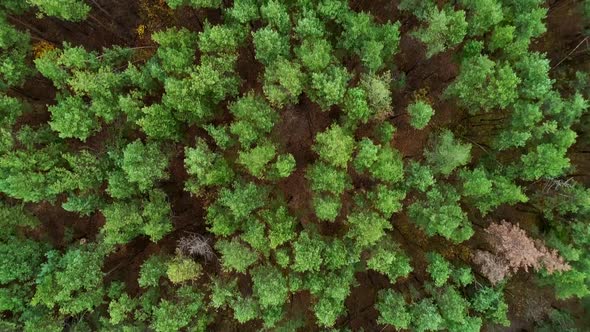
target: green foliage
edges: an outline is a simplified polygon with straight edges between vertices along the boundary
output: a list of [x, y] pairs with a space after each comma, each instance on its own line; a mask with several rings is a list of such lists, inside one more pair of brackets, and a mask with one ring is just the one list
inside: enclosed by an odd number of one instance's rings
[[504, 300], [503, 291], [501, 287], [494, 288], [483, 286], [475, 295], [471, 301], [472, 307], [475, 311], [481, 313], [493, 322], [505, 326], [509, 326], [510, 324], [507, 315], [508, 307]]
[[221, 0], [166, 0], [166, 2], [171, 8], [175, 9], [181, 6], [189, 6], [197, 8], [218, 8], [221, 6], [222, 2]]
[[432, 147], [424, 152], [425, 159], [431, 166], [434, 172], [446, 176], [450, 175], [455, 168], [465, 165], [471, 160], [471, 145], [467, 143], [462, 143], [456, 140], [452, 132], [448, 130], [443, 130], [432, 138]]
[[484, 215], [494, 208], [504, 203], [513, 204], [520, 202], [526, 202], [529, 198], [522, 192], [521, 188], [513, 183], [506, 177], [490, 174], [482, 167], [478, 167], [470, 171], [462, 170], [459, 175], [463, 182], [463, 195], [469, 197], [473, 203], [480, 211]]
[[351, 77], [346, 68], [341, 66], [337, 66], [331, 65], [321, 72], [315, 72], [311, 74], [311, 90], [306, 92], [311, 100], [320, 105], [321, 108], [325, 110], [334, 105], [342, 103], [347, 89], [347, 84]]
[[160, 285], [160, 278], [166, 275], [167, 269], [166, 261], [163, 257], [156, 255], [151, 255], [141, 266], [138, 282], [140, 287], [156, 287]]
[[518, 96], [518, 87], [521, 81], [508, 63], [496, 63], [483, 54], [465, 59], [461, 64], [460, 74], [444, 93], [448, 96], [456, 98], [459, 104], [473, 114], [483, 111], [485, 112], [495, 108], [504, 108], [513, 103]]
[[328, 66], [333, 59], [332, 48], [331, 44], [326, 39], [304, 39], [301, 45], [295, 50], [296, 56], [300, 59], [303, 66], [312, 73], [316, 72], [320, 72], [328, 67]]
[[402, 295], [390, 289], [387, 289], [379, 291], [377, 300], [375, 307], [379, 313], [378, 324], [391, 325], [397, 329], [407, 329], [410, 325], [412, 317], [408, 309], [405, 301]]
[[240, 31], [235, 27], [223, 25], [211, 25], [207, 23], [204, 27], [204, 29], [199, 35], [198, 46], [201, 52], [205, 52], [209, 53], [214, 52], [236, 53], [241, 41]]
[[374, 245], [385, 235], [385, 230], [390, 230], [392, 227], [389, 221], [383, 218], [378, 214], [374, 212], [364, 211], [359, 212], [354, 212], [348, 215], [347, 221], [350, 227], [346, 236], [354, 239], [359, 247], [364, 248]]
[[287, 301], [288, 291], [287, 280], [279, 269], [270, 265], [263, 265], [252, 269], [251, 273], [253, 285], [253, 294], [257, 297], [262, 308], [269, 308], [281, 306]]
[[25, 61], [30, 51], [30, 35], [21, 32], [9, 25], [4, 15], [0, 13], [0, 63], [3, 63], [0, 67], [0, 91], [4, 91], [8, 88], [15, 86], [21, 86], [26, 78], [32, 72]]
[[428, 263], [427, 271], [433, 280], [436, 287], [442, 287], [446, 283], [450, 276], [452, 272], [450, 263], [444, 259], [441, 255], [435, 252], [428, 252], [426, 256]]
[[61, 314], [73, 315], [93, 310], [102, 303], [104, 293], [103, 284], [103, 272], [101, 271], [104, 255], [101, 251], [91, 247], [71, 248], [62, 255], [56, 251], [50, 251], [46, 253], [47, 261], [41, 266], [41, 270], [36, 279], [36, 291], [31, 303], [35, 305], [39, 304], [51, 309], [57, 308]]
[[230, 183], [234, 176], [233, 172], [225, 158], [221, 155], [211, 151], [204, 140], [198, 139], [194, 148], [189, 147], [185, 148], [185, 156], [184, 163], [188, 174], [193, 177], [186, 183], [187, 190], [197, 194], [203, 189], [208, 186], [225, 185]]
[[156, 139], [166, 139], [177, 140], [180, 138], [181, 134], [179, 122], [175, 119], [171, 110], [160, 104], [153, 104], [141, 109], [142, 114], [141, 118], [136, 122], [142, 129], [142, 130], [148, 137]]
[[489, 31], [499, 24], [503, 19], [502, 2], [494, 0], [479, 0], [471, 1], [463, 0], [459, 2], [468, 10], [467, 20], [468, 26], [468, 34], [471, 36], [479, 36]]
[[288, 38], [282, 35], [275, 30], [267, 26], [266, 28], [260, 29], [253, 33], [253, 41], [256, 51], [256, 59], [265, 65], [268, 66], [275, 62], [281, 58], [290, 58], [290, 47]]
[[377, 210], [383, 214], [386, 218], [390, 218], [394, 213], [400, 211], [403, 207], [401, 201], [406, 197], [406, 192], [402, 190], [398, 189], [394, 189], [390, 188], [382, 184], [376, 186], [375, 190], [369, 193], [368, 195]]
[[206, 315], [203, 300], [204, 298], [202, 294], [190, 286], [182, 286], [176, 290], [174, 298], [170, 300], [162, 299], [158, 305], [153, 308], [153, 320], [150, 327], [158, 332], [173, 331], [179, 330], [190, 325], [190, 329], [199, 332], [205, 332], [209, 320]]
[[423, 129], [427, 125], [431, 118], [434, 114], [434, 111], [430, 105], [423, 101], [419, 100], [409, 105], [407, 110], [410, 116], [410, 123], [414, 128], [419, 129]]
[[275, 249], [281, 245], [290, 241], [296, 236], [294, 231], [296, 223], [296, 219], [288, 213], [289, 212], [285, 206], [281, 206], [273, 210], [264, 210], [259, 213], [261, 217], [269, 227], [268, 233], [269, 245], [271, 249]]
[[383, 273], [388, 277], [393, 285], [399, 277], [406, 277], [413, 269], [410, 264], [410, 260], [391, 238], [386, 237], [380, 241], [371, 256], [367, 261], [367, 268]]
[[[5, 0], [0, 5], [0, 331], [206, 331], [211, 329], [307, 330], [350, 330], [345, 316], [367, 278], [393, 285], [410, 277], [415, 280], [401, 287], [368, 290], [374, 294], [377, 323], [398, 330], [475, 332], [490, 324], [510, 325], [503, 283], [493, 288], [476, 282], [472, 264], [454, 266], [449, 261], [467, 262], [474, 243], [466, 242], [479, 229], [471, 227], [469, 218], [499, 218], [497, 210], [526, 202], [548, 222], [528, 225], [536, 242], [547, 244], [549, 258], [569, 268], [552, 274], [549, 262], [538, 272], [526, 292], [534, 292], [534, 287], [553, 287], [556, 299], [579, 298], [582, 302], [590, 293], [590, 189], [570, 178], [585, 174], [590, 77], [582, 71], [581, 46], [560, 63], [552, 63], [533, 43], [547, 29], [544, 23], [549, 8], [540, 0], [459, 0], [448, 4], [431, 0], [402, 0], [400, 22], [389, 22], [379, 11], [390, 12], [394, 3], [382, 7], [343, 0], [169, 0], [140, 2], [137, 31], [121, 31], [103, 18], [123, 14], [119, 7], [103, 8], [95, 1]], [[44, 16], [79, 22], [87, 15], [92, 21], [76, 23], [74, 28], [83, 31], [104, 27], [101, 40], [54, 44], [44, 40], [72, 27]], [[568, 316], [553, 310], [546, 321], [533, 323], [541, 331], [573, 328]], [[109, 34], [122, 41], [137, 35], [137, 47], [108, 46]], [[404, 110], [394, 109], [406, 102], [409, 127], [402, 122], [397, 135], [393, 123], [399, 123]], [[423, 286], [409, 275], [415, 270], [429, 274]], [[401, 31], [408, 32], [419, 42], [400, 45]], [[413, 266], [415, 259], [425, 256], [426, 266]], [[434, 117], [433, 105], [441, 105], [441, 116]], [[414, 129], [433, 131], [416, 137]], [[425, 50], [427, 59], [411, 59]]]
[[30, 4], [37, 6], [42, 13], [48, 16], [53, 16], [68, 21], [82, 21], [86, 18], [91, 9], [84, 1], [80, 0], [28, 0]]
[[429, 23], [428, 27], [417, 30], [413, 34], [417, 39], [426, 44], [427, 48], [426, 56], [429, 58], [436, 54], [453, 47], [461, 42], [465, 36], [467, 32], [468, 25], [465, 19], [465, 12], [461, 10], [455, 11], [449, 6], [445, 6], [441, 11], [435, 7], [431, 7], [427, 12], [425, 20]]
[[377, 157], [370, 169], [371, 176], [379, 180], [392, 183], [399, 182], [403, 176], [403, 163], [401, 154], [396, 150], [387, 146], [380, 149], [376, 157]]
[[33, 278], [36, 273], [36, 269], [43, 261], [43, 255], [45, 247], [42, 243], [27, 239], [20, 239], [13, 235], [2, 236], [2, 242], [0, 245], [0, 263], [4, 267], [0, 272], [0, 285], [4, 285], [14, 281], [21, 282], [25, 282]]
[[408, 210], [410, 218], [422, 229], [423, 229], [429, 237], [438, 234], [454, 242], [459, 243], [465, 241], [473, 235], [473, 230], [467, 220], [467, 216], [462, 210], [458, 203], [460, 196], [455, 189], [447, 185], [442, 185], [430, 189], [426, 194], [426, 200], [421, 200], [411, 204]]
[[52, 116], [50, 124], [52, 129], [58, 132], [61, 138], [77, 138], [84, 141], [99, 129], [99, 125], [97, 119], [93, 117], [87, 104], [79, 97], [69, 96], [64, 99], [59, 101], [58, 105], [48, 107], [48, 109]]
[[244, 274], [250, 266], [258, 260], [258, 255], [235, 238], [230, 241], [226, 240], [220, 240], [215, 244], [215, 248], [222, 254], [221, 260], [224, 270], [231, 271], [233, 270]]
[[105, 218], [106, 222], [101, 231], [104, 236], [104, 242], [111, 245], [118, 244], [124, 244], [141, 234], [148, 235], [153, 242], [157, 242], [172, 230], [171, 218], [171, 208], [167, 200], [166, 194], [160, 190], [154, 190], [149, 193], [149, 198], [143, 201], [121, 202], [116, 202], [106, 206], [101, 211]]
[[412, 324], [415, 331], [425, 331], [438, 330], [443, 327], [443, 319], [438, 310], [436, 306], [430, 298], [426, 298], [421, 300], [413, 305], [410, 311]]
[[354, 147], [354, 138], [341, 127], [337, 125], [333, 125], [325, 131], [317, 134], [315, 139], [315, 143], [313, 149], [320, 157], [324, 161], [335, 167], [346, 168], [348, 162], [351, 158]]
[[157, 143], [151, 142], [144, 144], [140, 140], [136, 140], [125, 147], [123, 151], [123, 157], [121, 167], [126, 174], [130, 182], [138, 184], [140, 190], [144, 191], [153, 187], [157, 181], [167, 178], [166, 169], [168, 165], [168, 158]]
[[263, 178], [265, 173], [267, 173], [266, 169], [267, 169], [272, 159], [274, 159], [277, 152], [275, 146], [269, 143], [265, 143], [257, 146], [247, 151], [240, 151], [238, 159], [238, 163], [244, 166], [248, 171], [252, 175], [258, 178]]
[[189, 281], [198, 279], [202, 272], [202, 268], [200, 264], [191, 259], [187, 257], [178, 256], [173, 259], [167, 263], [167, 268], [166, 273], [168, 278], [172, 283], [176, 284], [183, 283]]
[[342, 204], [340, 198], [340, 197], [330, 194], [321, 194], [313, 196], [313, 203], [314, 211], [318, 219], [324, 221], [334, 221], [339, 214], [341, 209]]
[[273, 127], [277, 120], [277, 116], [275, 112], [262, 98], [252, 93], [248, 93], [240, 98], [234, 103], [230, 105], [229, 110], [235, 118], [230, 127], [231, 134], [236, 135], [240, 143], [244, 147], [249, 147], [261, 138], [264, 134], [268, 134]]
[[320, 162], [312, 165], [307, 172], [307, 177], [310, 182], [311, 189], [315, 192], [328, 192], [337, 195], [342, 194], [346, 189], [350, 188], [350, 180], [346, 172], [343, 170], [335, 168], [322, 162]]
[[365, 67], [371, 72], [375, 72], [382, 68], [385, 62], [392, 57], [398, 51], [400, 36], [399, 30], [400, 26], [399, 22], [394, 23], [388, 22], [386, 24], [378, 25], [373, 22], [373, 18], [368, 14], [363, 12], [359, 13], [350, 12], [344, 17], [342, 38], [340, 42], [344, 48], [359, 56]]
[[287, 6], [281, 3], [280, 1], [270, 0], [265, 4], [260, 7], [261, 16], [266, 23], [271, 27], [276, 29], [282, 33], [285, 33], [289, 31], [291, 27], [291, 21], [288, 10]]
[[313, 271], [319, 271], [321, 265], [323, 260], [322, 258], [322, 254], [325, 244], [316, 234], [305, 231], [304, 230], [293, 244], [294, 258], [294, 264], [292, 265], [292, 269], [298, 272]]
[[405, 173], [409, 175], [406, 179], [407, 185], [410, 188], [414, 188], [422, 192], [424, 192], [431, 186], [435, 183], [432, 171], [428, 166], [422, 165], [418, 162], [412, 161], [407, 165]]
[[303, 91], [304, 85], [304, 75], [301, 70], [301, 66], [297, 63], [291, 62], [283, 58], [279, 58], [265, 69], [263, 90], [266, 97], [273, 106], [281, 108], [287, 104], [296, 104], [300, 95]]

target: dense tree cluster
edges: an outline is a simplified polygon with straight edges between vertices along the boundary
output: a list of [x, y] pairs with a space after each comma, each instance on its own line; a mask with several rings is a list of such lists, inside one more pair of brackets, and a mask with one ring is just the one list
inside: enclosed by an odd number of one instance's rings
[[[366, 323], [365, 330], [478, 331], [491, 324], [510, 326], [510, 282], [529, 272], [529, 287], [551, 286], [557, 299], [590, 297], [590, 191], [582, 180], [584, 169], [570, 156], [574, 146], [588, 147], [588, 73], [554, 75], [549, 58], [532, 44], [546, 32], [547, 8], [541, 0], [403, 0], [383, 14], [346, 0], [169, 0], [153, 3], [176, 20], [187, 15], [195, 22], [163, 25], [141, 41], [149, 45], [110, 45], [101, 49], [66, 40], [40, 52], [28, 20], [68, 21], [67, 26], [98, 20], [93, 13], [106, 10], [95, 1], [7, 0], [0, 3], [0, 317], [0, 331], [90, 331], [331, 330], [348, 330], [351, 296], [371, 286], [375, 321]], [[439, 95], [408, 81], [412, 70], [403, 71], [396, 62], [404, 48], [405, 37], [420, 65], [443, 59], [456, 62], [457, 76], [440, 84]], [[578, 324], [564, 306], [555, 306], [534, 324], [541, 332]], [[502, 222], [497, 214], [531, 209], [539, 221], [526, 226], [517, 219]], [[493, 130], [473, 134], [472, 119], [493, 121]], [[449, 123], [438, 118], [451, 116], [466, 123]], [[37, 83], [49, 97], [38, 99]]]

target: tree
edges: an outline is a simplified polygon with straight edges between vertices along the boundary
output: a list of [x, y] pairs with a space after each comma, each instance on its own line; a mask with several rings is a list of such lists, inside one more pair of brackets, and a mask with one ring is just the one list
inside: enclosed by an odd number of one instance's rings
[[442, 328], [443, 323], [443, 319], [438, 310], [432, 299], [428, 298], [425, 298], [412, 305], [410, 312], [412, 319], [411, 319], [413, 327], [417, 331], [425, 331], [438, 330]]
[[181, 137], [180, 124], [173, 116], [173, 112], [162, 104], [152, 104], [152, 105], [144, 107], [141, 110], [143, 116], [135, 122], [142, 128], [143, 131], [148, 137], [156, 139], [166, 139], [177, 140]]
[[81, 97], [69, 96], [61, 100], [57, 105], [48, 107], [48, 109], [51, 114], [51, 120], [50, 124], [52, 129], [58, 132], [61, 138], [77, 138], [84, 141], [99, 129], [99, 124], [97, 120], [90, 111], [88, 106]]
[[315, 139], [315, 143], [313, 149], [320, 157], [324, 161], [335, 167], [346, 168], [348, 161], [351, 159], [354, 147], [354, 141], [353, 137], [338, 125], [333, 125], [325, 131], [317, 134]]
[[424, 192], [431, 186], [435, 183], [434, 177], [432, 172], [430, 168], [415, 161], [411, 161], [406, 168], [405, 174], [409, 174], [406, 179], [406, 183], [409, 188], [414, 188], [422, 192]]
[[168, 73], [186, 74], [191, 69], [195, 59], [195, 51], [198, 41], [198, 37], [195, 33], [191, 32], [184, 28], [179, 29], [175, 28], [170, 28], [152, 34], [152, 40], [159, 45], [156, 54], [163, 70]]
[[377, 301], [375, 305], [376, 308], [379, 313], [378, 324], [391, 325], [398, 329], [407, 329], [410, 325], [412, 317], [407, 307], [405, 300], [401, 294], [389, 289], [379, 290]]
[[295, 53], [300, 60], [305, 69], [306, 69], [313, 73], [316, 72], [320, 72], [326, 69], [333, 60], [333, 52], [331, 44], [326, 39], [304, 39], [300, 46], [295, 51]]
[[258, 299], [258, 301], [263, 309], [267, 309], [275, 307], [281, 307], [287, 300], [288, 293], [287, 280], [279, 269], [271, 265], [262, 265], [252, 269], [251, 273], [253, 285], [253, 293]]
[[200, 193], [204, 187], [229, 184], [234, 177], [234, 173], [226, 160], [223, 156], [211, 151], [203, 139], [198, 139], [194, 148], [189, 147], [185, 148], [185, 158], [184, 163], [188, 174], [194, 177], [186, 183], [186, 189], [196, 194]]
[[339, 195], [351, 187], [350, 179], [345, 171], [337, 168], [332, 167], [323, 162], [319, 162], [313, 164], [307, 171], [307, 178], [310, 182], [311, 189], [315, 192], [328, 192], [337, 195]]
[[382, 118], [389, 115], [392, 111], [391, 83], [392, 79], [390, 71], [386, 71], [378, 75], [374, 74], [365, 74], [361, 76], [361, 80], [359, 86], [365, 91], [370, 109], [375, 114], [377, 118]]
[[493, 223], [485, 229], [488, 236], [488, 240], [493, 249], [495, 256], [485, 252], [479, 251], [475, 253], [474, 260], [475, 263], [481, 265], [482, 271], [492, 284], [496, 284], [507, 276], [521, 268], [528, 272], [529, 266], [539, 271], [542, 266], [551, 274], [570, 270], [571, 266], [564, 261], [555, 250], [550, 250], [544, 245], [542, 241], [529, 238], [524, 230], [515, 225], [510, 224], [503, 220], [501, 223]]
[[326, 221], [334, 221], [339, 214], [342, 206], [342, 203], [340, 197], [332, 194], [318, 194], [314, 195], [313, 200], [313, 206], [316, 216], [319, 220]]
[[260, 7], [260, 12], [263, 19], [269, 26], [276, 29], [280, 32], [284, 34], [288, 33], [291, 28], [291, 21], [288, 10], [287, 6], [279, 1], [271, 0], [265, 4]]
[[498, 324], [505, 326], [509, 326], [510, 322], [507, 317], [508, 305], [504, 302], [503, 288], [502, 286], [493, 288], [486, 286], [482, 286], [471, 300], [472, 308], [477, 312], [482, 313], [485, 317]]
[[121, 167], [125, 172], [130, 182], [138, 184], [140, 190], [145, 191], [153, 187], [156, 181], [164, 179], [167, 177], [166, 169], [168, 165], [168, 157], [161, 150], [159, 144], [153, 142], [143, 143], [138, 139], [124, 147]]
[[480, 212], [484, 215], [499, 205], [507, 203], [512, 204], [529, 201], [527, 197], [522, 191], [520, 187], [516, 185], [508, 178], [504, 176], [493, 174], [489, 174], [483, 167], [479, 166], [471, 171], [461, 170], [459, 175], [463, 182], [463, 195], [469, 198], [473, 205], [478, 208]]
[[169, 280], [174, 284], [178, 284], [183, 283], [189, 281], [198, 279], [202, 273], [202, 269], [201, 265], [190, 258], [186, 257], [178, 256], [168, 262], [167, 263], [167, 268], [166, 273]]
[[467, 20], [468, 26], [468, 35], [473, 36], [479, 36], [489, 31], [499, 24], [504, 19], [501, 2], [494, 0], [483, 0], [469, 1], [463, 0], [459, 2], [468, 10]]
[[65, 315], [74, 315], [93, 310], [102, 303], [104, 294], [103, 283], [103, 272], [101, 271], [104, 255], [101, 249], [88, 245], [80, 248], [72, 248], [62, 254], [56, 251], [50, 251], [46, 253], [47, 261], [41, 266], [41, 270], [36, 280], [36, 290], [32, 301], [33, 305], [40, 304], [50, 309], [59, 308], [59, 312]]
[[158, 304], [153, 307], [153, 318], [150, 327], [158, 332], [179, 330], [190, 325], [190, 329], [199, 332], [205, 332], [210, 319], [206, 315], [204, 304], [204, 296], [198, 291], [191, 286], [182, 286], [174, 291], [173, 298], [169, 300], [165, 299], [160, 300]]
[[203, 31], [199, 33], [198, 46], [201, 52], [212, 53], [219, 52], [232, 53], [236, 53], [242, 41], [243, 36], [236, 26], [234, 27], [226, 25], [212, 25], [207, 22], [205, 23]]
[[423, 129], [427, 125], [431, 118], [434, 114], [434, 111], [430, 105], [423, 101], [419, 100], [409, 105], [407, 110], [410, 116], [410, 123], [414, 128], [419, 129]]
[[9, 25], [4, 14], [0, 12], [0, 62], [3, 64], [0, 67], [0, 91], [4, 91], [11, 87], [22, 85], [27, 76], [31, 73], [31, 69], [27, 66], [26, 60], [30, 52], [30, 35], [21, 32]]
[[370, 257], [367, 261], [367, 268], [377, 271], [386, 275], [393, 285], [399, 277], [406, 277], [412, 272], [413, 268], [411, 267], [409, 258], [390, 237], [384, 237], [376, 246]]
[[38, 7], [41, 12], [49, 16], [54, 16], [67, 21], [82, 21], [86, 18], [91, 9], [83, 0], [67, 0], [63, 1], [47, 0], [27, 0], [32, 4]]
[[320, 105], [321, 108], [325, 110], [332, 106], [342, 103], [347, 89], [347, 84], [351, 77], [346, 68], [341, 66], [330, 65], [323, 72], [315, 72], [311, 74], [311, 90], [307, 92], [307, 93], [311, 100]]
[[166, 0], [166, 2], [171, 8], [175, 9], [181, 6], [189, 6], [197, 8], [218, 8], [221, 6], [222, 2], [221, 0]]
[[230, 241], [226, 240], [218, 240], [214, 247], [220, 252], [222, 256], [221, 260], [224, 270], [229, 271], [235, 271], [241, 273], [245, 273], [250, 266], [258, 260], [258, 255], [246, 246], [240, 243], [240, 241], [234, 238]]
[[271, 249], [275, 249], [280, 246], [291, 241], [295, 236], [296, 219], [292, 216], [284, 205], [281, 206], [273, 210], [264, 210], [260, 211], [259, 215], [269, 227], [268, 234], [269, 245]]
[[231, 133], [237, 136], [238, 140], [243, 147], [249, 147], [264, 135], [269, 133], [277, 121], [277, 113], [266, 103], [264, 99], [252, 93], [248, 93], [240, 98], [234, 103], [230, 104], [229, 110], [235, 118], [230, 127]]
[[463, 10], [455, 11], [449, 6], [445, 6], [441, 11], [435, 7], [431, 7], [427, 12], [425, 20], [429, 23], [428, 27], [414, 31], [412, 35], [427, 45], [426, 57], [429, 58], [436, 54], [444, 51], [460, 43], [466, 35], [467, 31], [468, 25], [465, 19], [465, 13]]
[[304, 75], [301, 70], [301, 66], [297, 63], [289, 61], [283, 58], [279, 58], [265, 69], [263, 90], [266, 97], [273, 106], [281, 108], [287, 104], [295, 104], [299, 98], [299, 96], [303, 91], [304, 79]]
[[298, 272], [315, 271], [319, 271], [323, 261], [322, 254], [324, 250], [325, 244], [319, 237], [317, 234], [306, 231], [302, 231], [297, 239], [293, 244], [294, 260], [292, 267], [293, 270]]
[[411, 204], [408, 210], [410, 218], [421, 228], [425, 231], [428, 236], [432, 236], [438, 234], [454, 242], [459, 243], [465, 241], [473, 235], [473, 231], [467, 220], [467, 216], [462, 210], [458, 203], [460, 197], [454, 188], [447, 185], [440, 185], [430, 189], [426, 194], [426, 200], [421, 200]]
[[238, 159], [238, 163], [242, 165], [247, 169], [249, 173], [258, 178], [264, 178], [265, 173], [269, 173], [268, 172], [269, 163], [275, 158], [277, 152], [275, 146], [269, 143], [263, 143], [247, 151], [240, 151]]
[[383, 184], [379, 184], [373, 191], [369, 192], [367, 196], [371, 201], [373, 206], [386, 218], [390, 218], [395, 213], [402, 210], [403, 206], [401, 201], [406, 197], [406, 192], [402, 190], [398, 189], [394, 189], [387, 186]]
[[144, 288], [149, 287], [158, 287], [160, 284], [160, 278], [166, 275], [167, 269], [166, 261], [162, 256], [156, 255], [151, 255], [141, 266], [138, 281], [139, 286]]
[[526, 154], [521, 155], [522, 178], [526, 180], [536, 180], [543, 177], [552, 178], [558, 177], [564, 174], [566, 170], [570, 167], [570, 161], [568, 157], [566, 157], [566, 151], [557, 147], [553, 144], [543, 144], [537, 145], [535, 149]]
[[428, 163], [431, 165], [434, 172], [447, 176], [451, 174], [454, 169], [460, 166], [466, 165], [469, 161], [471, 157], [471, 145], [458, 142], [452, 132], [448, 130], [444, 130], [432, 137], [432, 144], [430, 149], [424, 151], [424, 155]]
[[355, 240], [357, 245], [361, 248], [366, 248], [375, 244], [385, 235], [385, 231], [391, 229], [392, 227], [389, 221], [383, 218], [378, 214], [374, 212], [363, 211], [359, 212], [354, 212], [348, 215], [347, 222], [350, 226], [350, 227], [346, 236]]
[[426, 256], [428, 263], [427, 271], [433, 280], [436, 287], [442, 287], [447, 281], [451, 275], [452, 272], [450, 263], [446, 260], [439, 254], [435, 252], [427, 252]]
[[370, 168], [370, 173], [372, 177], [381, 181], [392, 183], [399, 182], [403, 177], [403, 163], [401, 154], [397, 150], [387, 146], [380, 148], [376, 160]]
[[467, 109], [471, 114], [475, 114], [481, 111], [487, 112], [495, 108], [505, 108], [513, 103], [518, 96], [518, 87], [521, 82], [521, 80], [508, 63], [496, 63], [483, 54], [477, 56], [469, 57], [461, 62], [460, 74], [446, 90], [445, 95], [451, 97], [455, 97], [460, 105]]
[[266, 66], [269, 66], [281, 58], [290, 58], [290, 49], [288, 37], [282, 35], [271, 27], [267, 26], [252, 33], [254, 46], [256, 51], [256, 59]]

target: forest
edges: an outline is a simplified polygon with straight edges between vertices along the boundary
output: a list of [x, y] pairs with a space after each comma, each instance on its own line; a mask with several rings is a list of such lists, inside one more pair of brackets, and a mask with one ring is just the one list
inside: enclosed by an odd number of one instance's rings
[[496, 331], [590, 332], [590, 0], [0, 0], [0, 331], [53, 332], [296, 331], [442, 331], [461, 332]]

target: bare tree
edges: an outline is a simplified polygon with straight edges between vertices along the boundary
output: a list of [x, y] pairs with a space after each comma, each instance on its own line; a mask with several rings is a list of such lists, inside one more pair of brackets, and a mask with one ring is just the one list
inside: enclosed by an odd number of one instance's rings
[[190, 235], [180, 238], [177, 244], [177, 248], [184, 254], [189, 255], [197, 255], [203, 257], [207, 261], [213, 260], [216, 256], [209, 242], [211, 240], [207, 238], [200, 234], [192, 233]]

